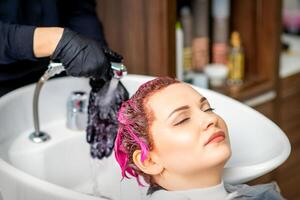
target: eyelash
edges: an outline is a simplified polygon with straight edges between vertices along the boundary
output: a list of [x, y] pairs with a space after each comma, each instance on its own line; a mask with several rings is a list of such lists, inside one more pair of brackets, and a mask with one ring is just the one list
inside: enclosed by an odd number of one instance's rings
[[205, 110], [203, 111], [205, 112], [211, 112], [215, 110], [214, 108], [209, 108]]
[[[183, 119], [183, 120], [179, 122], [174, 125], [175, 126], [182, 124], [190, 119], [191, 118], [187, 118]], [[209, 108], [203, 111], [204, 112], [211, 112], [215, 110], [214, 108]]]
[[191, 118], [187, 118], [183, 119], [183, 120], [179, 122], [174, 125], [175, 126], [182, 124]]

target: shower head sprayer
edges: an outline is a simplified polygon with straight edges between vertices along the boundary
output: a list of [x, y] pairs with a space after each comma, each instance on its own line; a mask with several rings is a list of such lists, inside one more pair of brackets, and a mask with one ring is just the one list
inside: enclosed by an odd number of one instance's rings
[[111, 62], [111, 68], [113, 69], [114, 77], [115, 78], [119, 79], [123, 77], [123, 76], [127, 74], [127, 69], [125, 65], [122, 64], [124, 63]]

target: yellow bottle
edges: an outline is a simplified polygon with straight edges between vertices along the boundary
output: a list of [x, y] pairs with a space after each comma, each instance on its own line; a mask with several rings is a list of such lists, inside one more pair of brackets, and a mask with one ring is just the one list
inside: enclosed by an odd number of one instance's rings
[[240, 36], [238, 32], [233, 32], [231, 35], [230, 44], [231, 42], [231, 47], [229, 55], [229, 60], [228, 64], [229, 68], [229, 75], [228, 80], [229, 84], [242, 84], [244, 79], [244, 69], [245, 71], [244, 62], [244, 52], [242, 47], [241, 46], [241, 41]]

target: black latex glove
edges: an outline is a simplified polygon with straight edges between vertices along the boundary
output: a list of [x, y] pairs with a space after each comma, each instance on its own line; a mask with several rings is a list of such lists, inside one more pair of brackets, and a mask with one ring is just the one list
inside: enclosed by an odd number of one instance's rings
[[92, 77], [97, 79], [110, 80], [112, 72], [110, 62], [122, 62], [122, 56], [114, 52], [106, 47], [102, 47], [97, 41], [80, 35], [78, 33], [74, 32], [67, 28], [65, 28], [62, 37], [59, 42], [51, 58], [53, 60], [57, 60], [62, 63], [65, 67], [67, 75], [78, 77]]
[[102, 80], [92, 80], [91, 78], [90, 83], [92, 89], [90, 93], [88, 108], [88, 123], [86, 131], [86, 137], [87, 141], [90, 145], [90, 153], [93, 158], [103, 159], [105, 157], [109, 157], [113, 151], [114, 143], [117, 133], [118, 128], [117, 113], [119, 111], [121, 104], [129, 98], [129, 94], [124, 86], [120, 80], [117, 87], [113, 92], [109, 103], [104, 105], [105, 99], [107, 96], [108, 89], [110, 88], [110, 82], [108, 81], [106, 82]]

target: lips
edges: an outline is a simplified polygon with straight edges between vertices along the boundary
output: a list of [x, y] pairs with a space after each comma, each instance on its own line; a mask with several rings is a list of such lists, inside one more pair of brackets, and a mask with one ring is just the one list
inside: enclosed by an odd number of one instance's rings
[[218, 131], [216, 132], [210, 136], [206, 143], [204, 144], [206, 145], [212, 143], [218, 143], [224, 140], [225, 138], [225, 133], [222, 131]]

